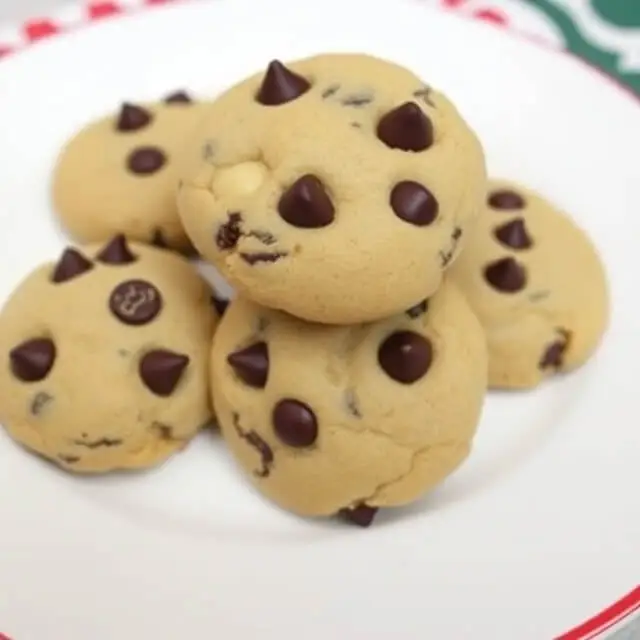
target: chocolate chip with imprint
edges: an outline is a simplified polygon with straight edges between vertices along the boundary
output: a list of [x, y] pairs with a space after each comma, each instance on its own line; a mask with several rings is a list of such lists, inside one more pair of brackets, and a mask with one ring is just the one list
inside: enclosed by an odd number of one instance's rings
[[266, 106], [278, 106], [287, 103], [296, 99], [303, 95], [310, 89], [311, 85], [305, 78], [287, 68], [283, 63], [277, 60], [273, 60], [268, 66], [261, 85], [256, 96], [256, 100], [260, 103]]
[[228, 214], [228, 218], [226, 222], [219, 227], [216, 234], [216, 245], [221, 250], [230, 250], [236, 247], [239, 240], [242, 235], [241, 225], [242, 217], [239, 212], [233, 212]]
[[530, 248], [533, 244], [532, 240], [527, 231], [525, 222], [521, 217], [510, 222], [506, 223], [495, 229], [494, 235], [500, 243], [507, 247], [519, 250]]
[[523, 197], [519, 194], [511, 190], [498, 190], [491, 193], [488, 198], [488, 203], [491, 208], [499, 210], [507, 210], [509, 211], [523, 209], [526, 203]]
[[251, 387], [263, 389], [266, 385], [269, 371], [269, 355], [267, 343], [261, 341], [245, 348], [234, 352], [228, 355], [227, 360], [229, 364], [233, 369], [237, 376], [246, 384]]
[[377, 136], [384, 144], [393, 149], [416, 152], [428, 149], [433, 143], [433, 126], [431, 121], [418, 105], [413, 102], [407, 102], [384, 115], [378, 123]]
[[569, 332], [560, 328], [558, 331], [561, 337], [550, 344], [546, 349], [539, 363], [539, 368], [543, 370], [550, 368], [558, 369], [562, 367], [564, 363], [564, 356], [569, 344]]
[[93, 264], [77, 250], [72, 248], [66, 248], [63, 253], [57, 264], [55, 266], [51, 278], [52, 282], [58, 284], [68, 281], [81, 275], [93, 269]]
[[512, 257], [506, 257], [493, 262], [489, 264], [485, 267], [484, 274], [485, 279], [492, 288], [504, 293], [515, 293], [522, 290], [526, 287], [527, 280], [525, 268]]
[[390, 200], [391, 207], [396, 215], [404, 221], [417, 226], [426, 226], [432, 223], [437, 217], [439, 205], [437, 200], [433, 194], [424, 186], [414, 181], [402, 181], [395, 185], [391, 193]]
[[96, 256], [96, 260], [103, 263], [113, 265], [121, 265], [133, 263], [137, 260], [137, 256], [131, 252], [124, 234], [119, 234], [112, 239]]
[[275, 432], [281, 441], [290, 447], [299, 448], [311, 447], [316, 441], [318, 434], [318, 425], [316, 416], [310, 407], [304, 403], [294, 399], [283, 399], [275, 405], [272, 415], [272, 422]]
[[365, 528], [369, 527], [372, 523], [379, 509], [374, 507], [371, 507], [365, 504], [362, 504], [355, 507], [342, 509], [339, 513], [340, 516], [347, 521], [360, 527]]
[[429, 302], [427, 298], [421, 302], [407, 310], [406, 313], [411, 319], [415, 319], [421, 316], [427, 312]]
[[233, 413], [233, 419], [234, 427], [239, 437], [243, 439], [260, 454], [261, 462], [261, 469], [253, 472], [256, 477], [265, 478], [269, 476], [274, 462], [274, 455], [273, 451], [267, 442], [255, 431], [245, 431], [240, 424], [239, 414]]
[[318, 228], [326, 226], [333, 222], [335, 215], [335, 208], [322, 182], [318, 177], [311, 174], [307, 174], [301, 177], [286, 190], [281, 197], [278, 204], [278, 212], [285, 221], [298, 228]]
[[54, 364], [56, 356], [56, 350], [55, 345], [51, 339], [47, 338], [37, 338], [35, 339], [27, 340], [11, 350], [9, 354], [10, 364], [13, 375], [20, 380], [24, 382], [36, 382], [42, 380], [47, 377]]
[[114, 315], [125, 324], [134, 325], [143, 325], [152, 321], [161, 311], [163, 302], [161, 294], [155, 286], [148, 281], [137, 279], [121, 282], [112, 292], [109, 301], [109, 308]]
[[397, 331], [386, 338], [379, 347], [378, 354], [379, 365], [390, 378], [402, 384], [411, 384], [425, 376], [431, 365], [433, 357], [433, 349], [430, 341], [423, 336], [411, 331]]
[[127, 166], [130, 172], [137, 175], [144, 176], [155, 174], [164, 167], [167, 161], [167, 156], [160, 148], [152, 146], [144, 146], [136, 149], [131, 152], [127, 160]]
[[163, 349], [157, 349], [146, 353], [141, 360], [139, 366], [139, 374], [142, 381], [149, 390], [156, 395], [163, 397], [170, 396], [175, 390], [190, 362], [190, 358], [186, 355]]
[[191, 104], [193, 101], [190, 95], [186, 91], [182, 90], [178, 90], [170, 94], [165, 98], [164, 102], [169, 105], [180, 105]]
[[146, 127], [152, 120], [152, 116], [151, 112], [141, 106], [130, 103], [124, 103], [121, 108], [120, 112], [117, 119], [116, 128], [119, 132], [130, 132], [137, 131]]

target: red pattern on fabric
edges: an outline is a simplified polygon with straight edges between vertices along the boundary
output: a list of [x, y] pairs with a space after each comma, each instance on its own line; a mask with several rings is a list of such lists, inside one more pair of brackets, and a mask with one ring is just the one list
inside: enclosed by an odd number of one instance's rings
[[58, 34], [60, 31], [60, 27], [50, 20], [44, 19], [27, 22], [24, 27], [24, 33], [30, 42], [35, 42], [48, 37]]
[[503, 26], [508, 23], [508, 17], [503, 13], [495, 9], [488, 8], [486, 9], [481, 9], [474, 11], [472, 15], [476, 18], [496, 25]]
[[119, 5], [111, 1], [103, 1], [99, 2], [93, 2], [88, 5], [87, 9], [87, 13], [89, 20], [97, 20], [115, 15], [120, 13], [124, 10]]

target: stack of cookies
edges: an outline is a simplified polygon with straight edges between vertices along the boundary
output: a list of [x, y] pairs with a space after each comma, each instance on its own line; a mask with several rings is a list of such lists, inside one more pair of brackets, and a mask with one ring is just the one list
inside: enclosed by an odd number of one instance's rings
[[[182, 91], [155, 105], [124, 104], [120, 112], [83, 130], [62, 152], [54, 177], [54, 205], [65, 227], [84, 245], [66, 250], [58, 261], [39, 268], [21, 284], [0, 315], [0, 348], [8, 364], [0, 370], [0, 386], [10, 391], [0, 404], [0, 420], [16, 441], [71, 471], [91, 473], [154, 466], [179, 450], [215, 415], [228, 448], [259, 491], [282, 507], [302, 516], [341, 516], [360, 526], [370, 525], [378, 509], [412, 503], [452, 473], [469, 455], [488, 387], [532, 388], [549, 374], [581, 365], [595, 349], [606, 324], [607, 295], [603, 269], [589, 240], [568, 218], [539, 196], [510, 182], [488, 182], [481, 143], [449, 99], [397, 64], [369, 56], [328, 54], [285, 64], [276, 61], [211, 102], [196, 104]], [[238, 294], [228, 308], [181, 253], [198, 256], [216, 268]]]

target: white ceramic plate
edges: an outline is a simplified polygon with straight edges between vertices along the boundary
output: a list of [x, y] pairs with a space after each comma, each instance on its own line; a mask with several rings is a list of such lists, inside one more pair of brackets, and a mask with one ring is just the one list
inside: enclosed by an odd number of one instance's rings
[[0, 300], [35, 264], [58, 254], [65, 241], [52, 220], [47, 185], [57, 149], [83, 122], [115, 107], [124, 98], [151, 99], [179, 86], [211, 95], [275, 57], [291, 58], [325, 50], [362, 50], [404, 62], [451, 95], [485, 141], [492, 173], [512, 176], [544, 191], [576, 216], [593, 236], [609, 269], [614, 315], [605, 344], [594, 361], [582, 371], [529, 394], [492, 395], [487, 402], [475, 451], [468, 463], [440, 489], [412, 509], [381, 515], [369, 531], [296, 519], [267, 504], [249, 488], [216, 438], [204, 435], [165, 468], [136, 476], [87, 479], [70, 477], [33, 458], [0, 433], [0, 628], [20, 640], [89, 640], [264, 639], [543, 640], [559, 635], [631, 590], [640, 579], [640, 424], [637, 399], [640, 376], [640, 331], [637, 277], [640, 242], [640, 107], [631, 97], [578, 61], [501, 34], [497, 30], [426, 9], [407, 0], [326, 0], [310, 3], [281, 0], [222, 0], [176, 5], [131, 18], [112, 21], [36, 47], [0, 64]]

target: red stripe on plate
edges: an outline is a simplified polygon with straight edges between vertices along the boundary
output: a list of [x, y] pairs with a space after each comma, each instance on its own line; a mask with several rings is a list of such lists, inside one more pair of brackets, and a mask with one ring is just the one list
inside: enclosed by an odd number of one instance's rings
[[559, 640], [588, 640], [593, 638], [598, 634], [610, 628], [615, 624], [628, 617], [640, 608], [640, 585], [630, 593], [595, 617], [556, 639]]
[[27, 38], [31, 42], [35, 42], [45, 38], [53, 36], [59, 33], [60, 29], [53, 21], [45, 19], [38, 20], [34, 20], [26, 23], [24, 27], [24, 32]]
[[472, 14], [475, 18], [501, 26], [506, 25], [508, 21], [508, 17], [500, 11], [493, 9], [481, 9], [476, 11]]
[[104, 1], [100, 2], [93, 2], [88, 5], [87, 10], [88, 20], [98, 20], [107, 17], [113, 16], [122, 12], [122, 8], [114, 2], [110, 1]]

